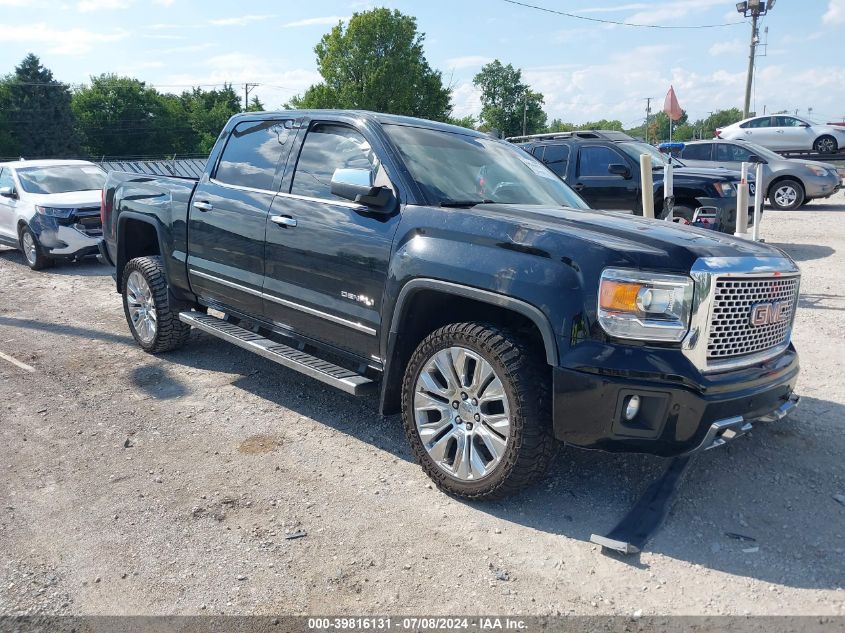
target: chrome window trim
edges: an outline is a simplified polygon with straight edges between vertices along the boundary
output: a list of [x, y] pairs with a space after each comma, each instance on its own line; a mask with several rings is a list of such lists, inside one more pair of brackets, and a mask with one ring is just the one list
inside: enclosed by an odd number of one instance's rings
[[775, 347], [753, 354], [732, 359], [711, 362], [707, 358], [707, 345], [712, 318], [712, 312], [716, 289], [714, 281], [718, 278], [751, 278], [779, 273], [782, 278], [800, 277], [800, 271], [795, 263], [787, 257], [752, 257], [714, 257], [698, 258], [691, 269], [690, 274], [694, 282], [692, 313], [689, 332], [682, 342], [682, 353], [703, 373], [711, 373], [741, 368], [763, 362], [777, 356], [787, 349], [790, 344], [796, 309], [792, 310], [792, 317], [785, 342]]
[[220, 181], [215, 178], [210, 178], [209, 182], [220, 187], [233, 189], [247, 192], [263, 194], [298, 200], [339, 206], [351, 209], [357, 211], [366, 211], [369, 207], [358, 203], [339, 200], [332, 200], [312, 197], [278, 191], [269, 190], [227, 183]]
[[374, 328], [327, 313], [269, 294], [197, 270], [189, 267], [189, 273], [225, 286], [227, 286], [290, 308], [296, 310], [345, 326], [371, 336], [375, 336], [377, 332]]

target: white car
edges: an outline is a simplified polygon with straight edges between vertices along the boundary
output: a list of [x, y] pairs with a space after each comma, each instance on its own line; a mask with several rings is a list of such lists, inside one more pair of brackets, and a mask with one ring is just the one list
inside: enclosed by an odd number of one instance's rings
[[823, 154], [836, 154], [840, 148], [845, 148], [845, 127], [817, 124], [796, 116], [781, 114], [756, 117], [746, 119], [725, 127], [716, 129], [716, 138], [731, 140], [743, 140], [755, 143], [776, 151], [813, 151]]
[[102, 238], [101, 203], [101, 192], [107, 174], [94, 163], [75, 160], [34, 160], [0, 163], [0, 244], [19, 248], [24, 254], [27, 262], [32, 269], [39, 270], [48, 266], [58, 259], [77, 259], [98, 253], [98, 241]]

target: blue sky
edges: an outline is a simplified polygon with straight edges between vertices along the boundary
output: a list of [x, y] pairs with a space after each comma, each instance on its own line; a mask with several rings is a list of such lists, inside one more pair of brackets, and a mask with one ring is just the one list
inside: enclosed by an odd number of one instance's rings
[[[83, 83], [92, 75], [110, 71], [134, 76], [167, 91], [179, 92], [185, 87], [233, 82], [240, 91], [245, 81], [262, 84], [255, 91], [270, 110], [319, 80], [312, 47], [332, 25], [358, 11], [377, 6], [389, 6], [417, 17], [419, 29], [426, 34], [425, 49], [428, 60], [454, 88], [454, 115], [477, 114], [480, 108], [472, 78], [482, 64], [496, 57], [523, 69], [525, 79], [545, 96], [548, 115], [575, 122], [604, 118], [619, 119], [627, 126], [637, 125], [644, 117], [645, 97], [655, 97], [659, 109], [669, 85], [673, 83], [681, 105], [696, 119], [710, 111], [742, 104], [750, 27], [736, 12], [733, 0], [525, 0], [533, 4], [595, 18], [672, 26], [741, 22], [724, 28], [665, 30], [612, 26], [550, 14], [496, 0], [388, 0], [384, 2], [319, 0], [303, 2], [253, 0], [249, 2], [181, 0], [0, 0], [0, 73], [10, 72], [25, 54], [34, 51], [62, 82]], [[759, 58], [752, 109], [795, 110], [819, 120], [845, 120], [845, 0], [780, 0], [761, 25], [769, 28], [767, 56]]]

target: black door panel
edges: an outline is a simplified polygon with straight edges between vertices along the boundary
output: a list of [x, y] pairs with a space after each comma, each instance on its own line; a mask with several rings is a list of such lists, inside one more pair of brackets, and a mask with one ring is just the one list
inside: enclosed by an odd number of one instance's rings
[[[590, 144], [581, 146], [578, 153], [578, 161], [572, 186], [588, 203], [593, 209], [616, 209], [633, 210], [639, 207], [639, 192], [638, 169], [633, 169], [629, 160], [620, 152], [611, 146], [602, 144]], [[608, 168], [610, 164], [620, 164], [628, 166], [631, 171], [631, 176], [627, 178], [609, 173]]]

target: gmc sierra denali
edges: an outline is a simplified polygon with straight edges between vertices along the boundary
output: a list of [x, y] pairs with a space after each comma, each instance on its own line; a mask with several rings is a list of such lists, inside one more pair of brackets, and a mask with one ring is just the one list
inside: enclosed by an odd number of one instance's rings
[[104, 191], [102, 256], [113, 265], [129, 328], [141, 348], [156, 354], [183, 345], [194, 327], [355, 395], [378, 389], [382, 414], [400, 413], [416, 459], [443, 491], [471, 498], [503, 497], [544, 474], [558, 441], [580, 447], [673, 456], [709, 449], [746, 433], [754, 422], [779, 420], [798, 403], [793, 391], [800, 365], [790, 337], [798, 296], [799, 270], [790, 258], [772, 246], [662, 221], [593, 210], [546, 166], [514, 145], [464, 128], [399, 116], [353, 111], [291, 111], [237, 114], [222, 131], [200, 180], [110, 173]]

